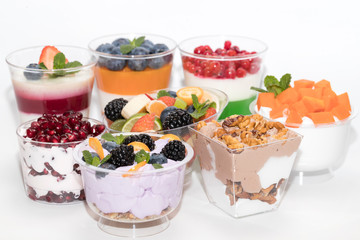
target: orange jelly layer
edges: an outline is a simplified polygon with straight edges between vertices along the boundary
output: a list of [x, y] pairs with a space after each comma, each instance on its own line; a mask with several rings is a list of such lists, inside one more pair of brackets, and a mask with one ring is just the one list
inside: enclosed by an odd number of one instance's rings
[[111, 71], [104, 67], [95, 67], [95, 72], [97, 87], [103, 91], [109, 93], [123, 95], [135, 95], [147, 92], [158, 89], [167, 88], [169, 84], [172, 66], [172, 63], [170, 63], [165, 65], [159, 69], [152, 69], [148, 67], [142, 71], [134, 71], [126, 66], [123, 70], [119, 71]]

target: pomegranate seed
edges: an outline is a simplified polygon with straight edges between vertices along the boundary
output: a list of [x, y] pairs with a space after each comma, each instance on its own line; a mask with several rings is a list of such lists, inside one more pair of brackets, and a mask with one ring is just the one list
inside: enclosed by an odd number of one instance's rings
[[79, 124], [75, 124], [73, 127], [74, 130], [79, 131], [81, 127], [80, 122]]
[[62, 133], [72, 133], [72, 129], [71, 128], [69, 125], [63, 125], [62, 131], [64, 132]]
[[49, 122], [46, 121], [46, 122], [41, 123], [40, 125], [40, 129], [45, 130], [49, 128]]
[[60, 137], [56, 135], [52, 135], [54, 136], [51, 136], [50, 141], [54, 143], [59, 143], [60, 141]]
[[82, 120], [83, 116], [84, 115], [80, 112], [75, 112], [72, 116], [79, 120]]
[[61, 143], [67, 143], [69, 141], [66, 135], [61, 135], [60, 140]]
[[239, 78], [245, 77], [246, 75], [246, 70], [240, 67], [240, 69], [239, 67], [236, 71], [236, 76]]
[[68, 112], [67, 110], [64, 114], [63, 112], [63, 116], [66, 116], [67, 117], [75, 113], [74, 111], [70, 110]]
[[234, 68], [228, 68], [227, 70], [226, 68], [225, 74], [225, 78], [229, 78], [234, 79], [236, 76], [236, 72]]
[[47, 119], [43, 117], [39, 117], [37, 120], [37, 121], [39, 124], [40, 126], [43, 122], [47, 122]]
[[77, 118], [73, 117], [72, 116], [69, 120], [70, 126], [76, 126], [74, 125], [79, 124], [79, 120]]
[[80, 130], [79, 133], [79, 138], [82, 139], [86, 139], [88, 135], [88, 132], [85, 130]]
[[45, 135], [37, 135], [34, 140], [41, 142], [47, 142], [47, 139]]
[[47, 169], [51, 171], [52, 169], [53, 171], [53, 169], [49, 163], [47, 162], [44, 163], [44, 164]]
[[229, 50], [231, 47], [231, 41], [227, 40], [228, 41], [225, 41], [224, 45], [224, 49], [227, 50]]
[[260, 69], [260, 65], [258, 63], [254, 63], [252, 64], [251, 65], [249, 71], [249, 73], [253, 74], [257, 73]]
[[35, 137], [37, 133], [37, 129], [32, 127], [31, 127], [27, 129], [26, 132], [27, 137], [31, 138], [31, 139]]
[[95, 136], [96, 136], [102, 133], [105, 129], [105, 125], [101, 124], [97, 124], [96, 126], [95, 124], [95, 134], [94, 132]]
[[74, 133], [66, 133], [66, 136], [69, 142], [77, 141], [77, 139]]
[[45, 132], [45, 134], [52, 136], [52, 135], [56, 134], [56, 131], [54, 130], [47, 129]]
[[37, 129], [37, 131], [40, 127], [40, 124], [39, 123], [34, 121], [34, 122], [31, 123], [31, 127]]

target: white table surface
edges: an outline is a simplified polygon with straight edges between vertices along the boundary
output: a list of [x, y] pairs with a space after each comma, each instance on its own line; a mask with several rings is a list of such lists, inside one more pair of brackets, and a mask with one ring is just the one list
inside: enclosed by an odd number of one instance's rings
[[[292, 74], [294, 79], [306, 78], [317, 81], [324, 78], [330, 80], [337, 93], [348, 91], [354, 106], [360, 108], [360, 46], [360, 18], [355, 1], [273, 1], [192, 1], [188, 0], [176, 1], [72, 1], [19, 0], [2, 2], [0, 10], [0, 59], [3, 59], [0, 68], [1, 79], [0, 84], [0, 137], [1, 161], [0, 174], [0, 239], [118, 239], [101, 231], [84, 204], [65, 206], [55, 206], [36, 203], [26, 197], [19, 168], [17, 140], [15, 130], [19, 122], [14, 94], [5, 60], [6, 55], [12, 51], [29, 46], [48, 44], [67, 44], [87, 47], [89, 40], [102, 35], [124, 32], [146, 32], [169, 36], [178, 42], [192, 36], [208, 34], [229, 34], [249, 36], [261, 39], [269, 45], [266, 61], [267, 73], [278, 76], [288, 72]], [[148, 239], [292, 239], [360, 239], [360, 185], [359, 130], [360, 118], [358, 117], [352, 122], [351, 143], [343, 164], [336, 170], [332, 179], [319, 183], [300, 185], [295, 181], [291, 183], [279, 209], [272, 212], [239, 219], [232, 218], [208, 202], [201, 184], [198, 165], [195, 166], [191, 183], [185, 190], [180, 208], [171, 220], [169, 228], [159, 234]], [[178, 58], [173, 71], [172, 86], [180, 86], [183, 78]], [[97, 94], [95, 89], [91, 110], [91, 116], [98, 119], [100, 110], [97, 103]]]

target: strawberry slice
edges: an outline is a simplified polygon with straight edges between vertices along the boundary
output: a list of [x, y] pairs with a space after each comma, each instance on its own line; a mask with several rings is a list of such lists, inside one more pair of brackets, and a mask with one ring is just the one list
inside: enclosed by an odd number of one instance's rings
[[157, 99], [163, 102], [168, 106], [173, 106], [175, 103], [176, 99], [169, 96], [163, 96]]
[[209, 107], [206, 111], [205, 115], [199, 118], [198, 121], [201, 121], [208, 118], [213, 115], [216, 114], [216, 109], [211, 107]]
[[142, 132], [149, 131], [154, 129], [155, 121], [155, 114], [153, 113], [151, 114], [149, 114], [145, 115], [138, 120], [133, 126], [131, 130], [131, 132]]
[[[39, 64], [43, 62], [47, 69], [53, 69], [53, 63], [55, 55], [61, 52], [55, 47], [53, 46], [45, 46], [42, 51], [40, 56], [39, 63]], [[67, 58], [66, 60], [66, 64], [68, 62]]]

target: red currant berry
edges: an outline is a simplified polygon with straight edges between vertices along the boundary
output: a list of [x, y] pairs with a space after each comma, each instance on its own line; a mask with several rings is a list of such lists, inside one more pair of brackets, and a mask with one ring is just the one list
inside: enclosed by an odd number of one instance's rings
[[204, 50], [204, 46], [200, 46], [194, 49], [194, 54], [203, 54]]
[[260, 65], [258, 63], [254, 63], [252, 64], [251, 65], [249, 71], [249, 73], [253, 74], [257, 73], [260, 69]]
[[220, 63], [216, 61], [212, 61], [214, 62], [210, 62], [209, 67], [213, 74], [216, 75], [220, 72], [221, 68]]
[[225, 41], [224, 45], [224, 49], [227, 50], [229, 50], [231, 47], [231, 41], [227, 40], [228, 41]]
[[235, 79], [236, 75], [236, 72], [234, 68], [228, 68], [227, 70], [226, 68], [225, 74], [225, 78], [228, 78]]
[[243, 60], [240, 61], [240, 66], [246, 70], [249, 70], [250, 66], [250, 61], [247, 59]]
[[210, 67], [205, 67], [203, 71], [203, 75], [206, 77], [211, 77], [212, 75], [212, 70], [211, 72]]
[[231, 49], [227, 51], [227, 55], [230, 56], [235, 56], [237, 54], [235, 50]]
[[240, 69], [239, 67], [236, 71], [236, 76], [239, 78], [245, 77], [247, 72], [246, 71], [246, 70], [240, 67]]
[[197, 76], [202, 76], [203, 75], [203, 71], [201, 67], [200, 66], [196, 66], [195, 68], [195, 72], [194, 75]]

